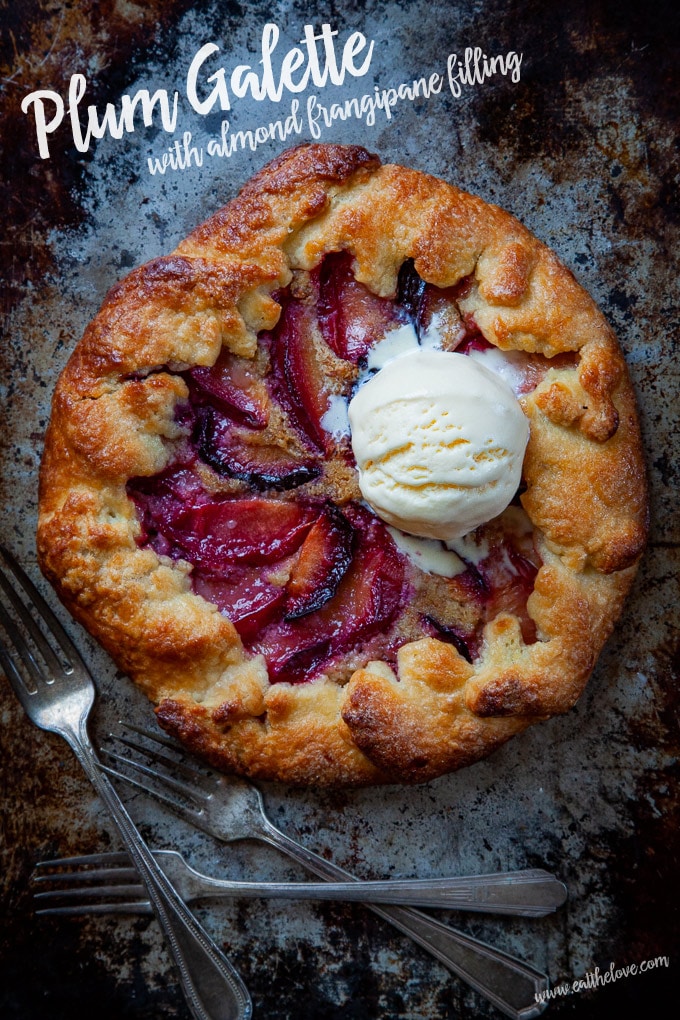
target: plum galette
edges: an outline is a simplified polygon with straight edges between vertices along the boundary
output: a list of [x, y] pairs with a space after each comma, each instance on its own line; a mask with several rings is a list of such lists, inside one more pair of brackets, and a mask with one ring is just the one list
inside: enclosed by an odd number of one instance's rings
[[225, 770], [298, 784], [342, 785], [427, 780], [480, 759], [532, 723], [568, 709], [578, 697], [623, 605], [646, 537], [646, 487], [633, 394], [615, 337], [593, 302], [551, 252], [508, 214], [423, 173], [387, 164], [359, 147], [309, 144], [281, 154], [170, 254], [139, 267], [113, 288], [68, 362], [56, 388], [41, 471], [38, 543], [41, 566], [67, 606], [156, 704], [158, 723], [192, 750]]

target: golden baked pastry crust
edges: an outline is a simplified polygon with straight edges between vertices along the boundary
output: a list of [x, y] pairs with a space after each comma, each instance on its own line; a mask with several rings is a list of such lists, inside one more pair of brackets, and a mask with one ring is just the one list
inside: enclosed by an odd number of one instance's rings
[[[58, 383], [40, 472], [39, 563], [66, 605], [156, 704], [160, 725], [216, 766], [250, 776], [302, 784], [337, 785], [424, 781], [476, 761], [534, 722], [568, 710], [579, 696], [630, 587], [646, 536], [646, 485], [633, 393], [617, 341], [595, 304], [553, 254], [509, 214], [424, 173], [381, 163], [358, 146], [309, 145], [287, 151], [257, 174], [234, 200], [191, 233], [170, 256], [152, 260], [115, 285], [77, 346]], [[281, 310], [273, 295], [289, 284], [294, 270], [312, 270], [328, 251], [350, 251], [356, 278], [383, 298], [395, 295], [400, 267], [409, 258], [422, 279], [442, 289], [471, 280], [459, 307], [497, 348], [555, 356], [575, 351], [575, 358], [557, 360], [533, 390], [520, 398], [532, 430], [525, 459], [522, 504], [533, 525], [542, 563], [527, 605], [539, 640], [525, 645], [518, 617], [503, 611], [487, 624], [479, 656], [470, 663], [450, 644], [429, 635], [400, 647], [397, 673], [383, 662], [367, 662], [343, 684], [324, 676], [306, 684], [270, 683], [262, 658], [245, 652], [232, 622], [191, 589], [190, 566], [139, 546], [140, 523], [125, 485], [130, 478], [157, 474], [168, 464], [183, 434], [175, 409], [188, 395], [181, 368], [213, 364], [223, 348], [243, 358], [255, 358], [259, 331], [274, 328]]]

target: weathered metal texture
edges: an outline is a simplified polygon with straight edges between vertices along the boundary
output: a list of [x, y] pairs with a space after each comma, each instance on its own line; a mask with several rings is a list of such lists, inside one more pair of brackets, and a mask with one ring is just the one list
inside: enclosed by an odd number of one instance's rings
[[[335, 794], [266, 789], [273, 818], [337, 862], [365, 876], [425, 875], [543, 865], [557, 872], [569, 885], [570, 902], [555, 917], [536, 922], [450, 916], [457, 925], [535, 963], [556, 983], [665, 955], [671, 966], [553, 1001], [552, 1016], [600, 1017], [627, 1005], [651, 1011], [670, 1000], [678, 978], [678, 729], [677, 466], [678, 205], [677, 184], [678, 10], [671, 0], [651, 4], [583, 0], [570, 4], [493, 0], [304, 3], [157, 2], [35, 2], [3, 6], [2, 104], [4, 241], [3, 498], [0, 510], [1, 535], [29, 566], [33, 565], [37, 470], [52, 388], [59, 371], [109, 286], [135, 264], [166, 251], [282, 147], [277, 141], [181, 172], [150, 176], [146, 156], [164, 151], [163, 137], [151, 128], [78, 154], [65, 127], [53, 135], [53, 158], [41, 161], [20, 99], [37, 87], [65, 92], [72, 72], [88, 75], [87, 103], [103, 105], [139, 88], [175, 88], [200, 45], [215, 40], [225, 67], [256, 61], [265, 22], [282, 27], [281, 52], [300, 39], [304, 24], [330, 22], [344, 37], [358, 29], [376, 42], [370, 76], [318, 95], [321, 102], [342, 99], [445, 70], [447, 55], [477, 45], [487, 54], [523, 53], [520, 82], [497, 76], [454, 97], [450, 91], [395, 108], [391, 121], [337, 123], [323, 138], [365, 144], [383, 157], [430, 171], [509, 209], [554, 248], [598, 301], [620, 336], [639, 396], [653, 498], [650, 546], [632, 597], [580, 703], [571, 713], [527, 732], [484, 763], [423, 787]], [[36, 859], [117, 846], [105, 817], [65, 745], [31, 728], [4, 683], [0, 684], [2, 891], [0, 1002], [5, 1020], [85, 1016], [143, 1018], [188, 1016], [155, 923], [144, 920], [41, 921], [34, 917], [27, 881]], [[278, 1018], [492, 1018], [497, 1012], [412, 945], [360, 907], [234, 902], [200, 912], [244, 974], [260, 1017]], [[273, 851], [251, 843], [220, 848], [140, 798], [130, 797], [131, 810], [154, 843], [179, 846], [198, 863], [232, 876], [302, 876]], [[120, 718], [148, 719], [150, 706], [72, 624], [102, 689], [94, 726], [99, 739]], [[229, 115], [235, 130], [280, 116], [286, 106], [244, 101]], [[199, 140], [218, 133], [221, 116], [200, 118], [184, 107], [180, 120]]]

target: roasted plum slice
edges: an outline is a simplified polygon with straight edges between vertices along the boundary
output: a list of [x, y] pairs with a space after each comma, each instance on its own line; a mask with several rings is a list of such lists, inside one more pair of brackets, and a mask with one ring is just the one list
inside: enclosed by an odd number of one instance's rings
[[211, 498], [190, 466], [177, 464], [157, 476], [132, 478], [127, 485], [127, 493], [135, 504], [142, 531], [140, 541], [142, 545], [149, 545], [160, 554], [172, 555], [176, 552], [170, 539], [170, 535], [175, 519], [188, 508], [201, 506]]
[[318, 509], [301, 503], [258, 497], [218, 499], [184, 510], [175, 517], [168, 528], [169, 536], [183, 551], [188, 560], [216, 573], [240, 563], [253, 565], [274, 563], [296, 551], [301, 544], [308, 530], [318, 515]]
[[412, 260], [408, 260], [402, 266], [399, 275], [397, 301], [412, 323], [419, 339], [423, 340], [431, 330], [438, 334], [438, 346], [445, 350], [456, 350], [465, 335], [465, 331], [460, 313], [456, 302], [458, 287], [442, 289], [425, 282], [416, 271]]
[[233, 568], [217, 574], [197, 567], [192, 574], [193, 591], [216, 605], [231, 621], [243, 639], [253, 638], [259, 631], [277, 617], [286, 597], [284, 588], [271, 583], [265, 578], [261, 567]]
[[355, 529], [336, 507], [329, 505], [310, 529], [300, 549], [297, 561], [287, 584], [286, 620], [294, 620], [320, 609], [336, 592], [351, 563]]
[[444, 624], [431, 615], [425, 615], [423, 619], [424, 628], [432, 636], [440, 640], [453, 645], [466, 661], [471, 663], [478, 653], [478, 640], [475, 634], [463, 633], [459, 627]]
[[346, 252], [328, 254], [317, 271], [318, 300], [317, 307], [319, 325], [325, 341], [338, 357], [356, 364], [392, 329], [408, 320], [405, 311], [401, 309], [390, 299], [382, 298], [374, 294], [363, 284], [355, 279], [352, 269], [352, 256]]
[[472, 351], [478, 351], [495, 350], [494, 345], [487, 341], [479, 331], [474, 323], [468, 318], [465, 325], [465, 333], [458, 348], [458, 353], [468, 354]]
[[397, 302], [411, 321], [418, 332], [422, 306], [425, 290], [428, 286], [415, 270], [413, 259], [408, 259], [401, 267], [398, 278], [397, 295]]
[[301, 460], [279, 446], [261, 441], [259, 434], [237, 426], [227, 417], [215, 408], [207, 406], [197, 410], [194, 440], [201, 458], [219, 474], [246, 481], [254, 488], [261, 490], [270, 489], [286, 490], [297, 487], [319, 476], [320, 468], [309, 458]]
[[[399, 610], [404, 586], [404, 562], [385, 527], [374, 519], [368, 529], [361, 534], [350, 566], [333, 597], [320, 609], [300, 619], [291, 620], [285, 619], [270, 625], [251, 646], [252, 650], [264, 655], [272, 682], [298, 682], [312, 678], [337, 654], [348, 650], [373, 634], [388, 627]], [[365, 513], [359, 507], [357, 516]]]
[[478, 352], [492, 351], [504, 361], [506, 366], [506, 379], [517, 397], [533, 391], [543, 380], [551, 368], [560, 369], [576, 368], [577, 358], [570, 352], [557, 355], [550, 359], [539, 353], [530, 353], [522, 351], [502, 351], [489, 342], [478, 332], [466, 333], [457, 352], [469, 355]]
[[428, 284], [424, 290], [420, 307], [418, 326], [418, 334], [421, 339], [426, 337], [429, 332], [435, 333], [439, 339], [439, 345], [443, 350], [452, 351], [458, 350], [461, 343], [467, 335], [466, 328], [457, 306], [453, 298], [453, 289], [440, 289]]
[[529, 645], [537, 640], [536, 627], [527, 610], [527, 601], [533, 590], [536, 576], [539, 568], [536, 555], [532, 553], [530, 558], [518, 549], [511, 539], [495, 547], [481, 568], [486, 576], [490, 590], [485, 615], [487, 620], [492, 620], [501, 612], [511, 613], [519, 618], [523, 639]]
[[[355, 556], [356, 568], [348, 581], [344, 595], [344, 604], [346, 608], [345, 636], [353, 639], [358, 635], [364, 636], [388, 625], [394, 618], [400, 607], [404, 584], [404, 562], [390, 538], [379, 544], [365, 543]], [[383, 539], [388, 537], [383, 533]]]
[[236, 421], [256, 429], [261, 429], [267, 426], [269, 418], [269, 398], [266, 387], [261, 379], [256, 375], [253, 366], [246, 360], [223, 350], [213, 367], [195, 366], [188, 373], [190, 389], [193, 399], [199, 403], [205, 401], [222, 408]]
[[294, 299], [284, 299], [282, 313], [276, 328], [270, 335], [270, 346], [272, 370], [270, 381], [273, 394], [286, 410], [297, 429], [312, 445], [316, 451], [328, 449], [330, 437], [321, 424], [323, 416], [329, 408], [330, 394], [325, 376], [318, 361], [314, 346], [313, 332], [316, 326], [316, 317], [312, 307]]
[[523, 378], [516, 391], [517, 395], [522, 395], [533, 391], [543, 380], [551, 368], [560, 369], [568, 369], [577, 367], [578, 359], [571, 351], [548, 358], [539, 353], [525, 354], [514, 353], [515, 361], [521, 368]]

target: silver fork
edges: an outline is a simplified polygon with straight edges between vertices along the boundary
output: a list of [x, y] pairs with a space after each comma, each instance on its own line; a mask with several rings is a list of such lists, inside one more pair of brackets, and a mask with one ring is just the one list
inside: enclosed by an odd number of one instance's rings
[[0, 602], [0, 622], [9, 640], [7, 648], [0, 641], [0, 663], [26, 714], [39, 728], [59, 734], [68, 742], [96, 791], [108, 808], [147, 891], [178, 968], [182, 989], [195, 1020], [246, 1020], [253, 1014], [250, 996], [238, 973], [195, 919], [173, 887], [142, 839], [109, 780], [102, 772], [87, 731], [87, 720], [95, 698], [94, 683], [77, 649], [43, 598], [11, 554], [0, 545], [0, 586], [6, 597], [6, 603]]
[[[312, 872], [327, 881], [357, 882], [355, 877], [292, 839], [274, 825], [266, 815], [261, 794], [253, 784], [242, 779], [218, 775], [187, 761], [183, 751], [169, 739], [136, 727], [127, 726], [148, 742], [147, 746], [129, 737], [111, 737], [145, 756], [148, 762], [170, 769], [181, 779], [160, 771], [155, 767], [111, 751], [105, 751], [106, 756], [133, 770], [137, 778], [109, 766], [104, 766], [110, 774], [144, 791], [165, 804], [181, 817], [224, 842], [254, 838], [265, 842], [286, 853]], [[513, 1020], [528, 1020], [541, 1014], [548, 1002], [536, 1002], [548, 988], [548, 978], [524, 962], [413, 909], [397, 906], [380, 906], [368, 903], [368, 908], [408, 936]]]
[[[272, 898], [355, 901], [409, 905], [536, 917], [552, 912], [566, 900], [566, 887], [549, 873], [541, 869], [461, 877], [345, 882], [249, 882], [216, 878], [197, 871], [177, 851], [155, 850], [154, 856], [184, 901], [188, 903], [207, 898]], [[33, 894], [40, 914], [115, 913], [133, 912], [139, 914], [150, 913], [143, 885], [133, 883], [137, 877], [126, 854], [101, 853], [37, 863], [32, 882], [39, 890]]]

